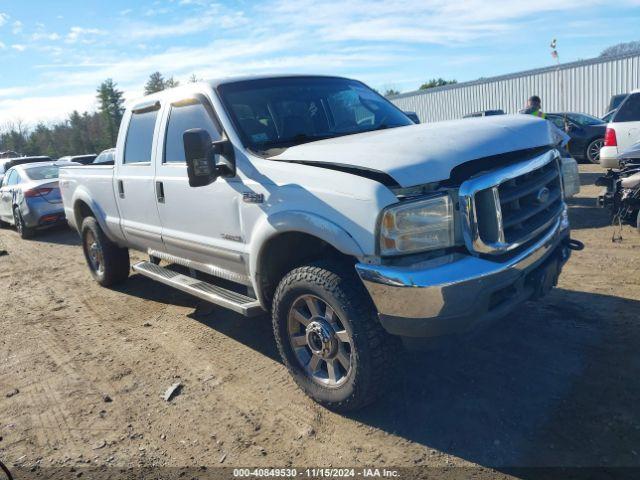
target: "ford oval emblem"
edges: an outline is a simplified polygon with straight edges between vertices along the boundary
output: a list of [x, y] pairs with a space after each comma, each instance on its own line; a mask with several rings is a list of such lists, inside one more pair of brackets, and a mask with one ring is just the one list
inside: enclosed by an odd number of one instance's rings
[[537, 203], [542, 204], [544, 204], [548, 202], [550, 195], [550, 190], [546, 187], [544, 187], [538, 191], [536, 195], [536, 199]]

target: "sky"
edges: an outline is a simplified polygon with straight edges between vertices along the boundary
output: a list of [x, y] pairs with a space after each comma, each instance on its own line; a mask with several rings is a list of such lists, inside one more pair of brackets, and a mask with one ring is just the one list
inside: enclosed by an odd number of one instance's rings
[[261, 73], [313, 73], [342, 75], [358, 79], [382, 91], [391, 88], [403, 91], [416, 90], [422, 82], [435, 77], [464, 81], [552, 65], [549, 44], [556, 37], [561, 63], [594, 57], [609, 45], [640, 39], [640, 0], [397, 0], [375, 1], [351, 0], [264, 0], [260, 1], [158, 0], [61, 1], [41, 0], [0, 0], [0, 128], [18, 120], [28, 125], [65, 119], [72, 110], [94, 110], [96, 106], [95, 90], [101, 81], [111, 77], [129, 100], [142, 96], [145, 81], [154, 70], [184, 82], [193, 74], [202, 79]]

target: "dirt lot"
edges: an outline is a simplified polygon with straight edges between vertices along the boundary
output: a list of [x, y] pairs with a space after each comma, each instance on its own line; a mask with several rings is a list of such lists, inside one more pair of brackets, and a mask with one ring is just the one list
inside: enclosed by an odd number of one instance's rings
[[[268, 317], [245, 319], [136, 275], [118, 290], [103, 289], [91, 280], [75, 234], [64, 228], [41, 234], [33, 241], [21, 241], [13, 230], [0, 230], [0, 239], [9, 254], [0, 258], [0, 460], [10, 466], [76, 468], [88, 465], [147, 466], [443, 466], [482, 465], [505, 471], [507, 466], [640, 466], [640, 234], [626, 227], [622, 243], [612, 243], [606, 212], [594, 208], [598, 167], [582, 166], [583, 194], [570, 202], [574, 237], [586, 243], [586, 250], [574, 254], [561, 277], [559, 287], [540, 304], [529, 304], [511, 317], [475, 335], [427, 352], [409, 354], [400, 375], [400, 387], [374, 406], [351, 416], [336, 415], [317, 406], [297, 389], [278, 359]], [[177, 380], [185, 387], [170, 403], [163, 400], [163, 392]]]

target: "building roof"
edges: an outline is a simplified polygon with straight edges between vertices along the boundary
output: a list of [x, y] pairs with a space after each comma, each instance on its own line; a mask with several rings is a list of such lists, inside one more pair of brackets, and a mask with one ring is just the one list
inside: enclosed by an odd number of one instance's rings
[[[634, 57], [640, 57], [640, 52], [635, 53], [612, 56], [597, 57], [595, 58], [564, 63], [557, 65], [549, 66], [502, 75], [463, 82], [436, 87], [423, 90], [416, 90], [402, 93], [398, 95], [387, 97], [390, 99], [396, 99], [418, 95], [434, 93], [434, 92], [481, 84], [489, 83], [545, 73], [553, 71], [569, 69], [584, 66], [597, 64]], [[634, 90], [635, 93], [640, 90]]]

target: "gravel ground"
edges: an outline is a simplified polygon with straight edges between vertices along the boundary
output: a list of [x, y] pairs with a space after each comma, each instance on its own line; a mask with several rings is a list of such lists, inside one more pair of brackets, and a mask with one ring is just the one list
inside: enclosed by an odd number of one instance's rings
[[[574, 254], [562, 274], [559, 286], [540, 303], [528, 304], [508, 318], [469, 337], [447, 342], [429, 351], [409, 354], [399, 374], [399, 387], [373, 406], [350, 416], [337, 415], [316, 405], [297, 389], [278, 358], [268, 317], [245, 319], [137, 275], [115, 290], [102, 289], [90, 279], [76, 234], [64, 228], [42, 233], [30, 241], [21, 241], [13, 230], [0, 230], [0, 248], [9, 252], [0, 259], [0, 458], [9, 468], [44, 469], [55, 466], [80, 473], [88, 466], [148, 467], [153, 466], [324, 466], [431, 467], [476, 466], [491, 467], [480, 476], [505, 476], [516, 466], [640, 466], [640, 353], [640, 234], [625, 227], [622, 242], [614, 243], [606, 212], [593, 207], [598, 188], [592, 184], [601, 170], [594, 166], [581, 166], [582, 194], [570, 201], [573, 236], [586, 244], [585, 250]], [[167, 388], [178, 381], [183, 388], [169, 403], [162, 398]]]

